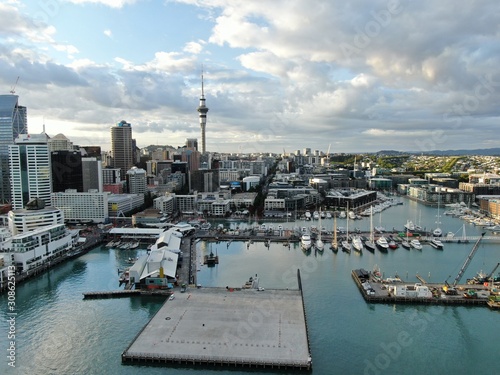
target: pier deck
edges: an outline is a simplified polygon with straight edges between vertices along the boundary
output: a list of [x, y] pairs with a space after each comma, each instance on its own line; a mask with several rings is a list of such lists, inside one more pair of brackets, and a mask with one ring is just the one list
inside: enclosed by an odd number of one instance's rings
[[258, 367], [310, 369], [311, 363], [301, 290], [267, 290], [263, 291], [219, 288], [202, 288], [183, 293], [175, 293], [175, 299], [169, 299], [122, 354], [122, 362], [129, 363], [215, 364], [242, 367]]

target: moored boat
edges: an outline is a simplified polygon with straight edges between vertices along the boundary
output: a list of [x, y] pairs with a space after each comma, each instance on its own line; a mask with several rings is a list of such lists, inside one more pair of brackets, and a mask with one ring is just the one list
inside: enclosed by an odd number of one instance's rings
[[411, 247], [417, 250], [422, 250], [422, 246], [419, 240], [417, 239], [412, 239], [410, 242]]
[[443, 243], [438, 239], [434, 238], [429, 241], [430, 245], [435, 248], [440, 250], [444, 248]]
[[383, 235], [376, 240], [376, 244], [378, 249], [383, 252], [387, 252], [389, 245], [386, 238]]

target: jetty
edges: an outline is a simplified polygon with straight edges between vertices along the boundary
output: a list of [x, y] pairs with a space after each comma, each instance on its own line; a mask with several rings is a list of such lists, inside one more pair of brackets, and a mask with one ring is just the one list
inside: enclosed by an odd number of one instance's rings
[[231, 367], [310, 370], [312, 365], [302, 293], [301, 289], [293, 290], [227, 288], [198, 288], [175, 294], [174, 298], [169, 298], [149, 322], [122, 353], [122, 362], [131, 364], [178, 365], [213, 365]]
[[[425, 304], [434, 305], [457, 305], [480, 306], [486, 306], [488, 301], [487, 292], [487, 287], [480, 285], [458, 285], [456, 289], [461, 292], [453, 296], [446, 294], [441, 290], [445, 283], [425, 283], [424, 278], [419, 277], [420, 282], [410, 283], [391, 280], [392, 281], [384, 281], [374, 276], [372, 272], [369, 272], [363, 269], [355, 269], [350, 273], [353, 279], [366, 302], [371, 303]], [[407, 293], [399, 294], [395, 293], [394, 287], [404, 290]], [[427, 295], [417, 293], [419, 288], [426, 288]], [[484, 292], [486, 297], [479, 297], [480, 292]], [[468, 294], [466, 293], [474, 289], [474, 294]]]

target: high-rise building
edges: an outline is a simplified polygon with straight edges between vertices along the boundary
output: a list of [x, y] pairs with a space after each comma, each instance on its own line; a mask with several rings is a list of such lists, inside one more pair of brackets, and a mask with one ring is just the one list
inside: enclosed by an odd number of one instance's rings
[[133, 167], [134, 163], [134, 148], [132, 140], [132, 131], [131, 124], [126, 122], [124, 119], [115, 126], [111, 127], [111, 144], [113, 160], [113, 168], [120, 168], [121, 176], [126, 176], [127, 171]]
[[27, 127], [27, 114], [26, 107], [20, 106], [18, 104], [18, 95], [0, 95], [0, 202], [5, 203], [11, 201], [10, 184], [9, 159], [9, 145], [13, 145], [15, 140], [19, 134], [26, 134], [28, 130]]
[[79, 192], [83, 192], [84, 180], [82, 172], [82, 157], [80, 151], [75, 151], [61, 150], [51, 152], [52, 188], [52, 192], [63, 192], [67, 189], [74, 189]]
[[48, 136], [45, 133], [32, 135], [26, 134], [21, 134], [15, 139], [15, 144], [9, 146], [9, 162], [11, 185], [11, 199], [13, 209], [22, 209], [30, 201], [36, 198], [42, 199], [46, 206], [51, 206], [52, 181], [51, 174], [51, 158], [47, 143]]
[[197, 151], [198, 151], [198, 142], [197, 138], [187, 138], [186, 141], [186, 148], [190, 150]]
[[95, 190], [101, 193], [103, 192], [103, 181], [102, 164], [100, 160], [95, 157], [82, 157], [82, 164], [83, 186], [83, 192], [87, 192], [90, 190]]
[[47, 144], [48, 142], [49, 151], [58, 151], [73, 150], [73, 144], [64, 134], [60, 133], [55, 136], [51, 138], [49, 138]]
[[146, 190], [147, 185], [146, 172], [143, 168], [132, 167], [127, 173], [127, 180], [129, 192], [131, 194], [145, 194], [147, 189]]
[[206, 139], [205, 135], [206, 127], [206, 121], [207, 113], [209, 109], [205, 104], [204, 89], [203, 77], [203, 73], [201, 77], [201, 82], [202, 86], [200, 101], [197, 110], [199, 113], [199, 118], [201, 130], [202, 144], [202, 153], [203, 155], [206, 151]]

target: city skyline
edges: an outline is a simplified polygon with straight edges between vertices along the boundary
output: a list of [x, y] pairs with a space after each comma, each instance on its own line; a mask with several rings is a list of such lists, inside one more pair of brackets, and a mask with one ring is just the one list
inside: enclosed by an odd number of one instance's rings
[[201, 91], [200, 71], [204, 71], [204, 94], [210, 111], [206, 131], [206, 151], [211, 152], [289, 152], [306, 147], [333, 152], [373, 152], [385, 149], [423, 152], [438, 149], [475, 149], [495, 147], [499, 114], [500, 76], [496, 71], [499, 62], [498, 7], [494, 0], [477, 3], [385, 1], [348, 3], [337, 1], [312, 4], [306, 1], [265, 3], [222, 0], [214, 1], [174, 0], [162, 3], [130, 0], [82, 0], [41, 2], [33, 0], [0, 3], [0, 16], [7, 21], [2, 24], [0, 71], [1, 94], [19, 94], [19, 105], [27, 107], [29, 132], [54, 134], [63, 133], [78, 145], [100, 144], [104, 150], [111, 150], [110, 128], [125, 118], [132, 125], [138, 148], [153, 144], [181, 146], [187, 137], [201, 140], [198, 107]]

